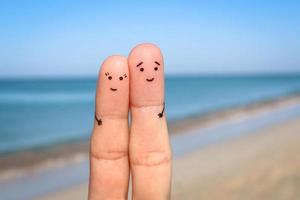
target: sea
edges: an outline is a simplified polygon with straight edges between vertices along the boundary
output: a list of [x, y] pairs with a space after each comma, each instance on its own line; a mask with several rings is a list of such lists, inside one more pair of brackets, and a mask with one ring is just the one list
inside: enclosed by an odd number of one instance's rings
[[[96, 86], [96, 78], [49, 78], [45, 79], [0, 79], [0, 155], [20, 151], [27, 149], [37, 149], [42, 148], [60, 143], [64, 143], [82, 140], [87, 140], [90, 136], [93, 125], [95, 88]], [[289, 74], [289, 75], [214, 75], [189, 76], [166, 76], [166, 111], [169, 122], [174, 123], [187, 117], [200, 116], [211, 112], [252, 103], [269, 100], [283, 96], [300, 93], [300, 75]]]

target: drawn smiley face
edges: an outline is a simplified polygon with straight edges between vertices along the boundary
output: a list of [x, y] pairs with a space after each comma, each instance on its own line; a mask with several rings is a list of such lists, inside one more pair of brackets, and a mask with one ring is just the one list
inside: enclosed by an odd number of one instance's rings
[[[109, 72], [106, 72], [105, 75], [109, 81], [113, 81], [114, 79], [112, 75], [111, 76]], [[123, 81], [126, 77], [127, 79], [127, 75], [125, 74], [123, 75], [118, 77], [118, 80], [121, 81]], [[112, 87], [110, 87], [110, 90], [114, 92], [115, 92], [119, 89]]]
[[[145, 68], [143, 66], [143, 62], [140, 62], [135, 66], [139, 68], [140, 72], [144, 72], [145, 70]], [[160, 63], [158, 61], [154, 61], [153, 65], [154, 64], [153, 70], [155, 71], [158, 71], [159, 69]], [[155, 78], [153, 77], [148, 77], [145, 79], [147, 82], [151, 82], [154, 81]]]

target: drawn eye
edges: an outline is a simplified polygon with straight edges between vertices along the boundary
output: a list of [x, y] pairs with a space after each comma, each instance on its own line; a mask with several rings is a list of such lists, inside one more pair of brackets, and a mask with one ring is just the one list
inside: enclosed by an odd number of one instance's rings
[[121, 77], [120, 75], [119, 80], [122, 81], [123, 79], [122, 75]]
[[140, 71], [143, 72], [144, 70], [144, 68], [140, 68]]
[[107, 78], [110, 80], [113, 78], [110, 76]]
[[155, 67], [154, 70], [157, 71], [158, 69], [158, 67]]

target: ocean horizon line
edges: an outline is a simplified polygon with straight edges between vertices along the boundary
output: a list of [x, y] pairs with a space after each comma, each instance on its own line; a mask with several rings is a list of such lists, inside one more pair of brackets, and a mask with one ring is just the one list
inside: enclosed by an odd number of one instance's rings
[[[285, 76], [296, 77], [300, 76], [300, 71], [295, 71], [291, 72], [233, 72], [231, 73], [227, 72], [221, 73], [223, 72], [194, 73], [166, 73], [165, 77], [167, 78], [188, 77], [280, 77]], [[93, 75], [89, 74], [91, 75], [52, 75], [48, 76], [40, 75], [36, 75], [14, 76], [0, 76], [0, 81], [18, 81], [35, 80], [39, 81], [40, 80], [78, 80], [97, 79], [97, 75]]]

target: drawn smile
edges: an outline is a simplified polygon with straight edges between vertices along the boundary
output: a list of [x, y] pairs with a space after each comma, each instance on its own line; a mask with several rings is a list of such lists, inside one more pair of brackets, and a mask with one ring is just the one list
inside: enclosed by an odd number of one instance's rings
[[145, 79], [149, 82], [151, 82], [155, 79], [153, 78], [151, 79]]
[[111, 91], [116, 91], [118, 90], [114, 88], [110, 88]]

